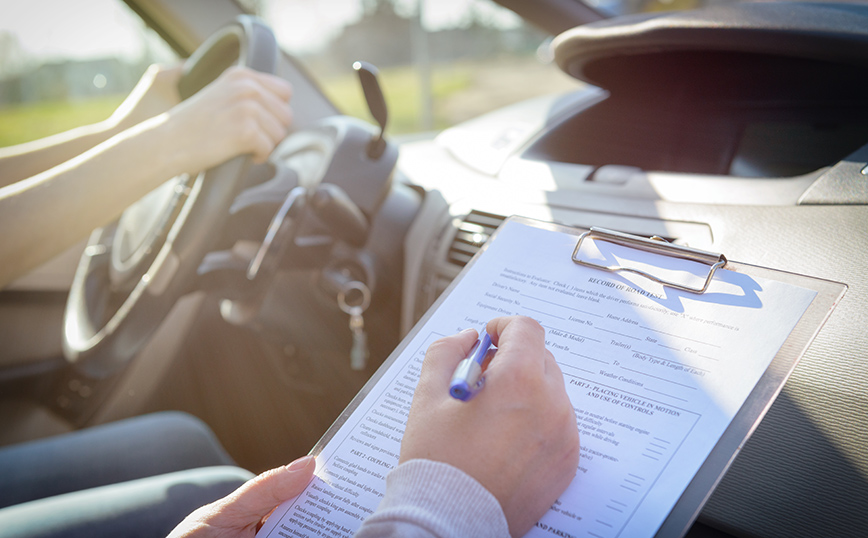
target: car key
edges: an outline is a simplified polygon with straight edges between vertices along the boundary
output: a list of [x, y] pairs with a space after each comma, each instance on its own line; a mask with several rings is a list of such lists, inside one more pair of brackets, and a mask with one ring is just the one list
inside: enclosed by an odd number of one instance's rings
[[[353, 341], [350, 354], [350, 365], [353, 370], [361, 370], [365, 368], [369, 352], [367, 344], [367, 335], [364, 329], [364, 323], [363, 314], [370, 304], [370, 289], [362, 282], [354, 281], [347, 284], [338, 294], [338, 303], [341, 309], [350, 316], [349, 327], [353, 336]], [[362, 295], [359, 304], [350, 305], [347, 301], [347, 295], [352, 291], [357, 291]]]
[[367, 335], [364, 329], [364, 321], [359, 307], [354, 307], [350, 313], [350, 321], [349, 325], [353, 335], [353, 342], [350, 355], [351, 368], [354, 370], [361, 370], [365, 368], [369, 352], [367, 345]]

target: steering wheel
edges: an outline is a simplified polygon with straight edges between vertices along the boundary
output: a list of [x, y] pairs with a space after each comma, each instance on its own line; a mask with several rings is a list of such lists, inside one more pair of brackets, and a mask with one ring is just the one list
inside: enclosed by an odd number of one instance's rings
[[[63, 347], [66, 359], [85, 375], [100, 378], [116, 372], [133, 358], [160, 324], [178, 298], [188, 291], [200, 262], [215, 243], [219, 226], [228, 213], [250, 161], [249, 156], [239, 156], [194, 177], [183, 175], [170, 180], [127, 209], [116, 222], [92, 233], [79, 263], [65, 309]], [[239, 65], [270, 73], [275, 71], [278, 49], [271, 29], [251, 17], [242, 16], [210, 37], [186, 62], [185, 71], [178, 85], [182, 99], [189, 97], [213, 80], [228, 67]]]

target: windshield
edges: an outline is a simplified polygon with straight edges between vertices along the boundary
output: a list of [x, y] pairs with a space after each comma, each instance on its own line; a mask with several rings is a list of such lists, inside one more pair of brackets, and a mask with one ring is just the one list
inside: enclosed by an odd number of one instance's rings
[[580, 83], [561, 72], [548, 57], [548, 35], [526, 23], [514, 13], [488, 0], [332, 0], [325, 2], [310, 0], [264, 0], [253, 4], [253, 9], [274, 29], [281, 47], [304, 63], [326, 94], [342, 112], [370, 120], [358, 82], [351, 67], [354, 61], [365, 60], [377, 66], [389, 109], [389, 132], [393, 134], [438, 130], [500, 107], [542, 94], [559, 93], [579, 87]]
[[[560, 93], [580, 88], [582, 84], [561, 72], [553, 63], [548, 46], [552, 36], [529, 24], [515, 13], [489, 0], [268, 0], [245, 0], [244, 4], [272, 27], [282, 48], [302, 62], [313, 75], [324, 92], [343, 113], [370, 120], [363, 96], [351, 67], [356, 60], [368, 61], [379, 67], [390, 116], [389, 132], [395, 134], [439, 130], [495, 109], [536, 96]], [[736, 0], [588, 0], [588, 4], [601, 13], [609, 15], [698, 8], [706, 5], [732, 3]], [[534, 3], [528, 3], [526, 9], [534, 9]]]

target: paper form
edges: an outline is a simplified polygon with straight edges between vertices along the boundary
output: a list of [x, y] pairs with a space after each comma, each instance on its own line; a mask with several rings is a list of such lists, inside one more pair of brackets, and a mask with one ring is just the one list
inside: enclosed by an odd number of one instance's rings
[[[426, 349], [434, 340], [469, 327], [480, 329], [494, 316], [521, 314], [537, 319], [547, 332], [546, 343], [562, 369], [580, 432], [581, 458], [573, 483], [527, 536], [630, 537], [653, 536], [814, 297], [815, 291], [723, 270], [718, 271], [707, 293], [698, 295], [653, 285], [639, 276], [623, 276], [573, 264], [570, 258], [577, 236], [507, 221], [496, 237], [333, 436], [317, 455], [317, 475], [302, 495], [280, 506], [257, 536], [269, 538], [288, 537], [351, 536], [382, 499], [386, 474], [397, 464], [403, 430]], [[588, 247], [602, 258], [629, 257], [638, 264], [665, 265], [676, 271], [704, 273], [707, 267], [596, 241]]]

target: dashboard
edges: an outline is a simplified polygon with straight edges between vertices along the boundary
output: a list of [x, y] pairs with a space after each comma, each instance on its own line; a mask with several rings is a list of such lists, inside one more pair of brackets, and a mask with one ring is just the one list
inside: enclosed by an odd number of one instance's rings
[[[868, 429], [865, 381], [868, 377], [868, 253], [868, 104], [863, 91], [868, 81], [865, 26], [855, 29], [868, 16], [864, 8], [799, 6], [784, 14], [763, 3], [684, 14], [629, 17], [568, 31], [554, 42], [558, 65], [587, 84], [569, 94], [536, 99], [498, 111], [447, 130], [434, 139], [402, 144], [398, 166], [402, 182], [426, 193], [406, 238], [402, 331], [406, 333], [506, 217], [516, 215], [582, 227], [598, 226], [645, 236], [658, 235], [680, 244], [725, 254], [729, 259], [845, 282], [849, 290], [705, 508], [700, 519], [739, 534], [770, 536], [861, 535], [868, 520], [858, 505], [868, 499], [868, 457], [863, 450]], [[831, 28], [848, 29], [832, 36]]]

